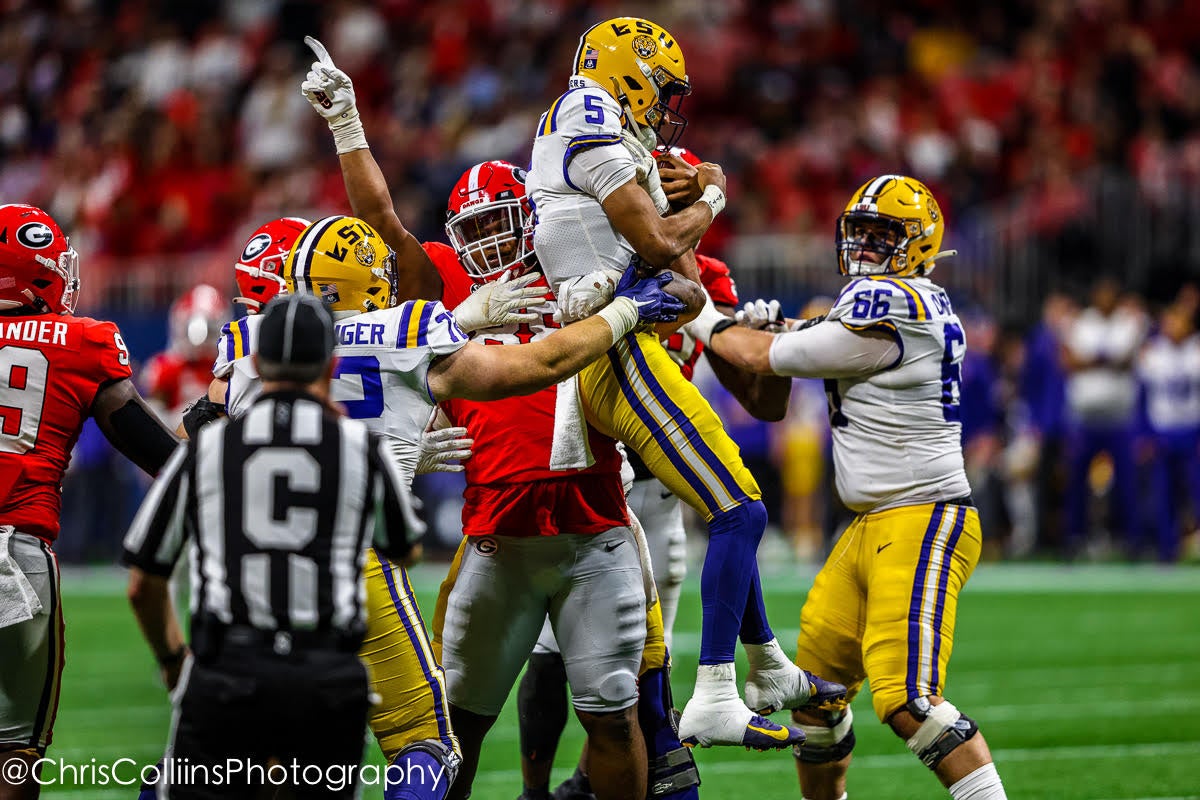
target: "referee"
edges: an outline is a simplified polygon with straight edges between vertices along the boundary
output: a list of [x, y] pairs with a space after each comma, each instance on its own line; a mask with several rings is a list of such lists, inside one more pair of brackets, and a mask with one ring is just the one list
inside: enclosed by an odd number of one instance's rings
[[[161, 798], [248, 797], [263, 783], [291, 785], [298, 796], [353, 796], [354, 773], [362, 759], [369, 701], [367, 672], [356, 655], [365, 629], [363, 566], [366, 548], [373, 545], [389, 558], [403, 558], [411, 548], [412, 513], [402, 479], [375, 437], [362, 423], [334, 414], [328, 400], [334, 341], [333, 318], [317, 299], [284, 294], [266, 307], [255, 364], [263, 381], [261, 398], [238, 420], [222, 419], [203, 428], [195, 440], [180, 444], [148, 495], [124, 541], [124, 560], [130, 567], [129, 597], [139, 624], [174, 695], [174, 715], [160, 787]], [[186, 542], [191, 554], [191, 659], [169, 596], [168, 578]]]

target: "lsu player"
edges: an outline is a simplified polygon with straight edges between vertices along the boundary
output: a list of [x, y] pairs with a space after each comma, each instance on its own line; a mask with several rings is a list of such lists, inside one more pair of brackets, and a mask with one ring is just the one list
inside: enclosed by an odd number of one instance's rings
[[[59, 569], [52, 547], [59, 534], [62, 479], [74, 444], [87, 417], [94, 417], [101, 431], [120, 452], [152, 476], [161, 469], [178, 442], [151, 410], [133, 385], [130, 354], [115, 324], [74, 314], [79, 287], [78, 256], [56, 222], [44, 210], [28, 205], [0, 204], [0, 561], [8, 562], [0, 577], [0, 720], [0, 797], [27, 800], [39, 797], [40, 784], [30, 776], [51, 742], [58, 705], [63, 662], [64, 631]], [[178, 676], [183, 651], [181, 634], [176, 651], [157, 654], [169, 684]]]
[[[687, 327], [711, 348], [738, 367], [765, 374], [825, 378], [829, 399], [836, 487], [841, 498], [857, 515], [838, 541], [814, 583], [802, 611], [797, 662], [847, 684], [852, 696], [867, 679], [876, 713], [938, 777], [955, 800], [1000, 800], [1007, 797], [977, 723], [941, 696], [952, 647], [958, 595], [981, 555], [981, 531], [963, 464], [959, 415], [960, 369], [967, 344], [946, 292], [927, 278], [939, 259], [955, 252], [940, 250], [945, 225], [941, 210], [925, 184], [903, 175], [882, 175], [857, 189], [838, 222], [837, 253], [840, 270], [851, 278], [828, 314], [777, 335], [730, 325], [725, 317], [707, 310]], [[855, 740], [849, 706], [835, 712], [796, 711], [793, 718], [808, 732], [808, 745], [796, 751], [802, 794], [809, 800], [846, 798], [846, 774]]]
[[[423, 466], [422, 434], [437, 401], [453, 397], [502, 397], [535, 390], [557, 382], [603, 353], [617, 337], [643, 322], [674, 317], [682, 305], [661, 290], [663, 279], [634, 280], [632, 269], [612, 305], [603, 309], [577, 335], [569, 329], [521, 348], [487, 348], [472, 341], [440, 302], [419, 300], [396, 305], [394, 253], [371, 227], [354, 217], [334, 216], [314, 222], [295, 242], [283, 267], [286, 291], [319, 296], [337, 317], [337, 362], [331, 396], [349, 413], [392, 439], [399, 468], [409, 478]], [[371, 669], [374, 689], [382, 699], [372, 712], [371, 725], [389, 764], [401, 766], [406, 774], [456, 773], [460, 748], [450, 726], [444, 673], [434, 656], [403, 567], [371, 554], [367, 566], [368, 632], [361, 654]], [[215, 386], [225, 382], [226, 408], [233, 417], [243, 412], [258, 394], [260, 383], [252, 363], [259, 317], [249, 316], [232, 323], [219, 345]], [[502, 305], [485, 313], [476, 303], [463, 310], [463, 319], [478, 316], [478, 324], [506, 321], [508, 309]], [[421, 788], [420, 798], [444, 798], [447, 784]], [[390, 786], [384, 794], [390, 798], [409, 797], [415, 786]]]
[[227, 314], [227, 303], [216, 288], [207, 284], [198, 284], [173, 302], [168, 313], [168, 346], [166, 350], [151, 357], [143, 368], [141, 379], [147, 398], [163, 420], [172, 428], [178, 428], [188, 401], [206, 390], [211, 380], [212, 356]]
[[[759, 749], [783, 748], [804, 741], [800, 729], [782, 727], [757, 714], [838, 697], [843, 687], [818, 685], [786, 658], [767, 621], [755, 555], [767, 522], [759, 488], [709, 404], [681, 374], [659, 342], [660, 332], [646, 330], [624, 336], [606, 359], [583, 370], [578, 379], [583, 416], [600, 431], [629, 445], [668, 488], [702, 515], [711, 534], [701, 577], [703, 613], [700, 661], [695, 692], [685, 707], [678, 729], [685, 742], [700, 745], [743, 745]], [[581, 36], [568, 89], [542, 116], [533, 145], [529, 190], [537, 213], [533, 240], [538, 260], [567, 315], [592, 303], [595, 286], [602, 288], [630, 263], [675, 271], [698, 284], [693, 248], [724, 205], [724, 177], [718, 165], [704, 163], [697, 167], [698, 200], [667, 217], [668, 206], [650, 150], [659, 142], [671, 146], [687, 124], [677, 109], [690, 88], [680, 46], [663, 27], [639, 18], [616, 18], [591, 27]], [[739, 636], [748, 654], [747, 706], [737, 693], [734, 656]]]

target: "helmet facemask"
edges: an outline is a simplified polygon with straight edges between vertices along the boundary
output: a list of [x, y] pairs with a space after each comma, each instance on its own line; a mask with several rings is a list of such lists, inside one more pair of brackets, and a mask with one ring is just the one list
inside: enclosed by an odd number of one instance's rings
[[530, 241], [532, 229], [531, 220], [522, 202], [518, 197], [481, 203], [475, 208], [467, 208], [455, 215], [447, 222], [446, 229], [449, 240], [465, 270], [475, 279], [488, 280], [510, 269], [520, 269], [525, 266], [532, 252]]
[[911, 226], [916, 225], [919, 236], [919, 222], [896, 219], [868, 211], [850, 211], [842, 214], [837, 221], [836, 244], [840, 271], [844, 274], [855, 276], [903, 273], [907, 264], [907, 253]]

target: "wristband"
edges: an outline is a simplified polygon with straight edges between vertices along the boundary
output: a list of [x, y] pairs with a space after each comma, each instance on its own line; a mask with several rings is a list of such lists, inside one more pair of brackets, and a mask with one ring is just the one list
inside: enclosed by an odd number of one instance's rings
[[187, 655], [188, 649], [186, 645], [181, 644], [177, 650], [172, 653], [157, 658], [158, 664], [164, 668], [171, 668], [180, 664]]
[[704, 189], [700, 197], [696, 202], [702, 202], [708, 205], [712, 213], [714, 219], [726, 205], [726, 198], [724, 193], [720, 188], [712, 184], [708, 184]]
[[623, 337], [637, 326], [639, 320], [638, 307], [635, 301], [627, 297], [622, 296], [616, 298], [596, 314], [607, 322], [611, 329], [613, 346]]
[[354, 110], [336, 121], [330, 121], [329, 126], [333, 136], [337, 154], [340, 155], [361, 149], [367, 149], [369, 146], [365, 137], [365, 133], [358, 112]]
[[709, 334], [709, 339], [718, 333], [736, 325], [737, 324], [734, 319], [726, 317], [725, 319], [717, 322], [713, 325]]

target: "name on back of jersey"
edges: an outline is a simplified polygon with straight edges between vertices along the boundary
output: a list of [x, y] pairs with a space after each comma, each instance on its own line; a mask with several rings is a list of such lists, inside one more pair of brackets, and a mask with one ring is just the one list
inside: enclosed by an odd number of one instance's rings
[[12, 341], [33, 342], [68, 347], [67, 334], [69, 327], [66, 322], [48, 319], [26, 319], [6, 322], [0, 325], [0, 337]]

